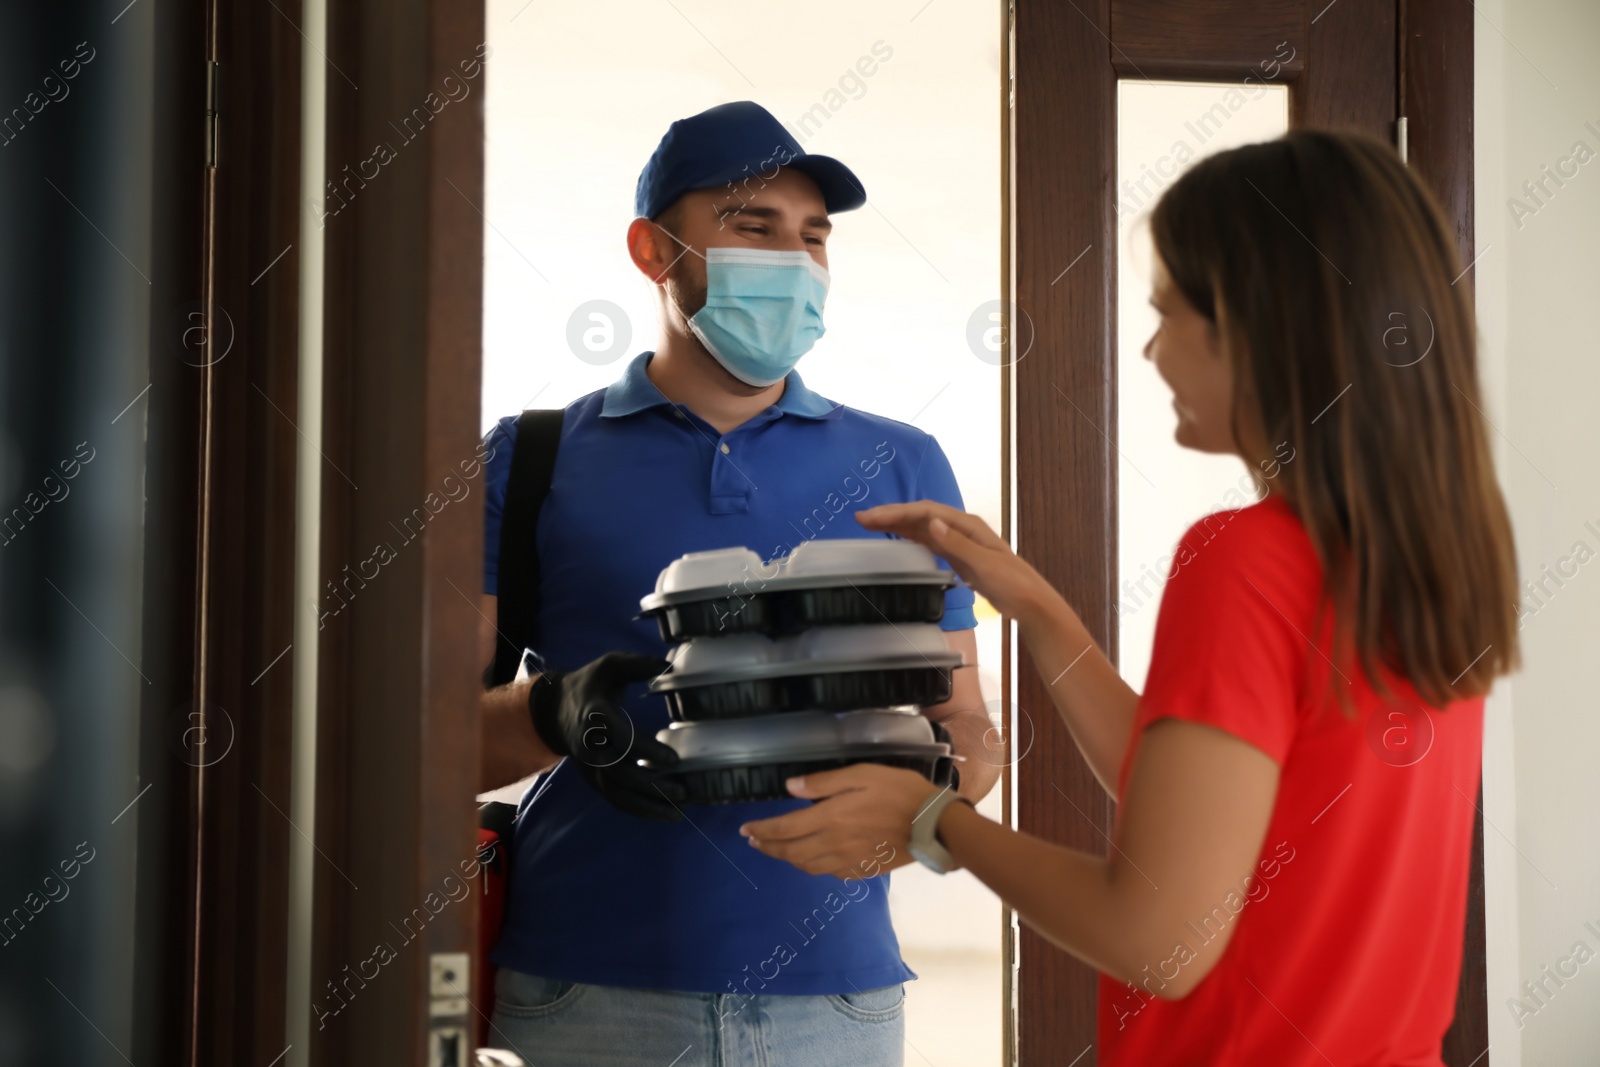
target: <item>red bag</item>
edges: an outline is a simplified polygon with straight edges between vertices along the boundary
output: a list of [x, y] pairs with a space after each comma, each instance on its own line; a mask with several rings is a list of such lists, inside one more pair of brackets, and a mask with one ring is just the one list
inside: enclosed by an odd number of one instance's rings
[[506, 886], [509, 870], [509, 854], [517, 809], [515, 805], [493, 802], [481, 805], [478, 856], [482, 886], [480, 896], [477, 976], [476, 976], [475, 1049], [489, 1046], [489, 1019], [493, 1011], [496, 968], [489, 960], [490, 953], [498, 940], [505, 912]]

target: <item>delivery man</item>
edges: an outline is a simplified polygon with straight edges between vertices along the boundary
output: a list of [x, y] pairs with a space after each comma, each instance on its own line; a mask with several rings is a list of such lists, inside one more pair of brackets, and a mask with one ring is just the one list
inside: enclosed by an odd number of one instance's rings
[[[618, 381], [565, 407], [547, 494], [537, 517], [538, 596], [535, 677], [488, 690], [483, 697], [483, 786], [495, 789], [547, 768], [522, 798], [515, 827], [505, 919], [492, 959], [499, 967], [490, 1041], [544, 1067], [746, 1064], [846, 1067], [903, 1063], [903, 982], [910, 978], [890, 922], [883, 857], [861, 856], [860, 879], [808, 875], [751, 849], [738, 833], [740, 823], [805, 806], [802, 800], [684, 807], [679, 786], [636, 761], [674, 759], [653, 736], [669, 722], [665, 704], [642, 685], [666, 667], [656, 623], [634, 617], [662, 567], [686, 552], [744, 545], [771, 559], [810, 539], [874, 536], [853, 521], [854, 511], [882, 503], [928, 499], [963, 507], [949, 461], [931, 435], [904, 423], [837, 404], [808, 389], [792, 368], [822, 333], [831, 214], [863, 205], [862, 183], [836, 159], [807, 153], [769, 112], [752, 102], [727, 103], [672, 124], [641, 174], [627, 240], [633, 262], [657, 289], [660, 323], [658, 348], [636, 355]], [[975, 800], [987, 793], [999, 773], [984, 744], [991, 727], [978, 688], [972, 592], [961, 585], [948, 590], [942, 626], [951, 647], [965, 653], [948, 702], [924, 710], [950, 732], [960, 763], [960, 793]], [[485, 618], [495, 619], [501, 518], [519, 418], [512, 414], [491, 430], [486, 480]], [[614, 709], [602, 730], [587, 715], [599, 700]], [[906, 373], [916, 380], [915, 353], [907, 352]], [[485, 623], [485, 659], [497, 639]]]

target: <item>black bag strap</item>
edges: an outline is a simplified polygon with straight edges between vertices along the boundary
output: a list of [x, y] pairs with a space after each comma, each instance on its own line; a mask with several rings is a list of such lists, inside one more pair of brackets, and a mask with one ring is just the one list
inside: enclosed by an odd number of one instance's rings
[[536, 647], [541, 578], [536, 536], [539, 516], [550, 489], [564, 415], [564, 409], [528, 409], [520, 415], [506, 489], [500, 531], [497, 594], [498, 613], [496, 651], [488, 680], [490, 688], [514, 681], [525, 648]]

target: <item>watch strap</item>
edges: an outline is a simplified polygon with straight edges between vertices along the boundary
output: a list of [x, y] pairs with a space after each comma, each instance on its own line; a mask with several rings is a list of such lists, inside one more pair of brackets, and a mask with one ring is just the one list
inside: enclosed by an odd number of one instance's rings
[[971, 801], [956, 792], [953, 787], [948, 787], [926, 804], [913, 821], [910, 845], [913, 857], [925, 866], [941, 874], [953, 869], [955, 864], [949, 851], [938, 837], [936, 828], [943, 813], [952, 803], [964, 802], [971, 806]]

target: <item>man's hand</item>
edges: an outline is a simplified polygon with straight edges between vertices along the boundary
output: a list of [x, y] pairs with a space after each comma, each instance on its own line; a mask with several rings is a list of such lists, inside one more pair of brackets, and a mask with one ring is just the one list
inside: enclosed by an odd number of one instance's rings
[[[667, 778], [661, 771], [678, 763], [677, 752], [648, 734], [641, 734], [619, 704], [627, 684], [648, 681], [668, 668], [667, 660], [631, 653], [611, 652], [572, 672], [543, 672], [529, 688], [529, 707], [535, 731], [554, 754], [571, 758], [578, 770], [592, 786], [617, 808], [644, 817], [675, 821], [683, 817], [676, 804], [684, 798], [684, 786]], [[640, 767], [638, 759], [650, 759], [654, 768]]]

